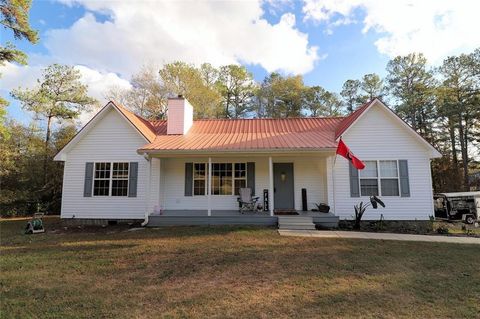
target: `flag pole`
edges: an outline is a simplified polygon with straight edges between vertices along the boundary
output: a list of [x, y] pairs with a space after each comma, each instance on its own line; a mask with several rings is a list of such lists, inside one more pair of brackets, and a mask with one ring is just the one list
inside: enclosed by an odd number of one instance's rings
[[[338, 155], [336, 151], [333, 164], [333, 167], [335, 167], [337, 156]], [[342, 139], [342, 136], [340, 136], [339, 141], [343, 140]]]
[[335, 155], [335, 156], [332, 168], [332, 180], [333, 198], [333, 211], [334, 215], [337, 215], [336, 208], [336, 198], [335, 181], [335, 162], [337, 155]]

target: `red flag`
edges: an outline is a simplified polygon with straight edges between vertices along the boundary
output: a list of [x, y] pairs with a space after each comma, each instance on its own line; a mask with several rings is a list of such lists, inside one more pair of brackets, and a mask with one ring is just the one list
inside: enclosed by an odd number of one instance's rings
[[341, 138], [340, 140], [337, 147], [336, 154], [337, 154], [345, 158], [351, 162], [354, 167], [360, 170], [365, 168], [365, 164], [352, 153], [348, 147], [343, 141]]

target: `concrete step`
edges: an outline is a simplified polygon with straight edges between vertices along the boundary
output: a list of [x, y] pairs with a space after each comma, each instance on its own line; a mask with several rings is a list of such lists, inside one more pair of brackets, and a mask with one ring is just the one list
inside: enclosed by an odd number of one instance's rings
[[313, 222], [313, 219], [311, 218], [306, 219], [304, 218], [300, 218], [298, 219], [289, 219], [287, 220], [283, 219], [279, 219], [279, 222], [283, 223], [298, 222]]
[[304, 216], [278, 216], [278, 225], [279, 229], [286, 230], [284, 229], [299, 230], [315, 230], [315, 224], [313, 223], [313, 219], [312, 217]]
[[279, 226], [279, 229], [284, 230], [314, 230], [316, 229], [314, 224], [310, 224], [312, 225], [287, 225]]

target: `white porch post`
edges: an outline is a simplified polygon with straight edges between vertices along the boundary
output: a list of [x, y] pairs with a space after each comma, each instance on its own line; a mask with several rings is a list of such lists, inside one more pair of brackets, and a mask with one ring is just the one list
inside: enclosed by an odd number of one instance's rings
[[335, 173], [335, 169], [334, 156], [329, 156], [325, 159], [325, 163], [327, 178], [327, 196], [328, 204], [332, 209], [333, 213], [337, 212], [336, 211], [335, 190], [335, 176], [334, 178]]
[[210, 156], [208, 159], [208, 216], [211, 216], [211, 189], [212, 165], [212, 161]]
[[147, 175], [146, 194], [146, 202], [145, 209], [144, 220], [141, 224], [142, 228], [148, 224], [150, 212], [150, 208], [151, 188], [151, 171], [152, 171], [151, 167], [152, 163], [152, 159], [150, 156], [146, 156], [145, 159], [148, 163], [147, 165], [148, 169], [147, 168], [148, 177]]
[[273, 216], [274, 214], [274, 194], [273, 175], [273, 163], [271, 155], [269, 158], [269, 200], [270, 216]]
[[160, 157], [158, 160], [158, 169], [159, 173], [158, 180], [158, 190], [157, 211], [154, 213], [161, 213], [162, 211], [162, 206], [163, 202], [162, 193], [163, 189], [162, 188], [163, 186], [161, 182], [162, 178], [162, 164], [163, 166], [162, 160]]

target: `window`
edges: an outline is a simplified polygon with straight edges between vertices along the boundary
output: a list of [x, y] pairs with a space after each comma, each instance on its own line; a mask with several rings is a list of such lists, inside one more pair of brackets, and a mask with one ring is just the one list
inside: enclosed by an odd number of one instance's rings
[[111, 163], [95, 163], [94, 187], [94, 196], [109, 196]]
[[[211, 184], [212, 190], [212, 195], [239, 195], [239, 189], [247, 187], [247, 167], [246, 163], [212, 163], [212, 179]], [[194, 163], [193, 172], [193, 195], [203, 195], [207, 194], [207, 182], [208, 178], [207, 163]]]
[[366, 168], [360, 171], [360, 186], [361, 196], [371, 196], [375, 195], [388, 196], [399, 196], [398, 160], [386, 160], [384, 161], [365, 161]]
[[378, 180], [377, 161], [365, 161], [365, 168], [362, 170], [360, 170], [360, 187], [362, 196], [368, 196], [379, 195], [378, 188]]
[[129, 162], [121, 163], [117, 163], [104, 162], [100, 163], [95, 163], [94, 181], [93, 190], [93, 196], [128, 196]]
[[399, 196], [399, 187], [398, 168], [398, 164], [396, 160], [392, 160], [388, 161], [380, 161], [380, 174], [381, 192], [382, 196]]
[[206, 164], [204, 163], [195, 163], [194, 165], [193, 178], [193, 194], [196, 195], [205, 195], [206, 193]]
[[232, 163], [212, 163], [212, 195], [232, 195]]
[[234, 178], [234, 195], [240, 195], [239, 190], [240, 188], [244, 188], [247, 186], [246, 173], [246, 163], [235, 163]]
[[113, 163], [112, 180], [112, 189], [111, 196], [128, 196], [128, 189], [129, 167], [129, 163], [124, 163]]

